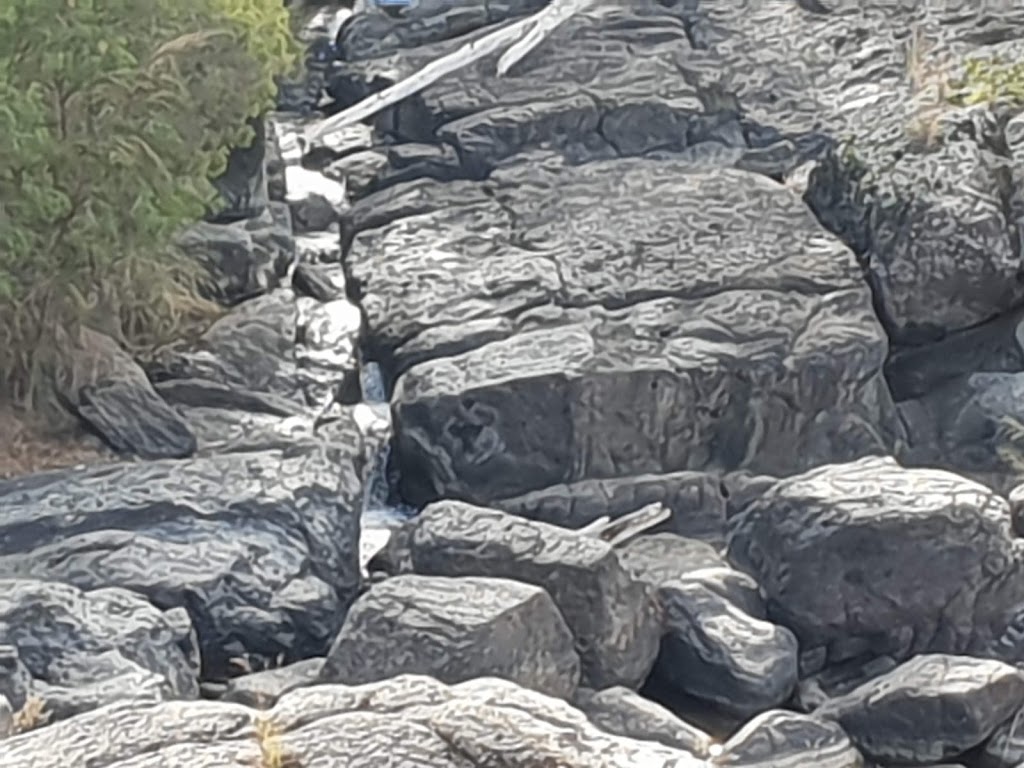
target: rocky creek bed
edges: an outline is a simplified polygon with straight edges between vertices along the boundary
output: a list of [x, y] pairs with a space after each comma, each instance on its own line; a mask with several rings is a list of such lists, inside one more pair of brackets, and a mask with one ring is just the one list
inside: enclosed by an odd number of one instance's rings
[[[1003, 110], [930, 104], [918, 87], [915, 34], [954, 72], [970, 56], [1024, 57], [1024, 9], [1007, 2], [920, 3], [772, 0], [595, 0], [501, 78], [491, 56], [317, 145], [299, 141], [305, 128], [493, 29], [546, 6], [542, 0], [422, 0], [403, 10], [324, 8], [309, 26], [310, 76], [282, 91], [281, 110], [270, 117], [248, 217], [196, 225], [182, 243], [213, 271], [226, 313], [196, 343], [172, 345], [142, 367], [101, 334], [85, 333], [76, 352], [93, 383], [65, 397], [119, 460], [0, 481], [0, 767], [11, 768], [418, 766], [464, 768], [1011, 766], [1024, 765], [1024, 552], [1019, 425], [1024, 422], [1023, 316], [1024, 116]], [[617, 538], [599, 533], [640, 510], [659, 514], [658, 528]]]

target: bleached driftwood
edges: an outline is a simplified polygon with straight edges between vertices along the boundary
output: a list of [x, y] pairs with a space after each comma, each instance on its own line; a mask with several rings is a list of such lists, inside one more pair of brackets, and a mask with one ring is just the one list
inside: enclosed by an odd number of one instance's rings
[[613, 520], [609, 516], [604, 516], [575, 531], [579, 535], [589, 536], [601, 539], [613, 547], [624, 544], [641, 534], [655, 527], [671, 517], [671, 510], [660, 502], [655, 502]]
[[504, 48], [511, 45], [498, 62], [497, 71], [499, 75], [506, 75], [510, 68], [520, 61], [540, 44], [552, 31], [574, 14], [586, 8], [595, 0], [553, 0], [548, 6], [536, 13], [466, 44], [455, 51], [432, 62], [413, 75], [306, 129], [304, 137], [307, 143], [314, 142], [324, 136], [373, 116], [384, 109], [426, 88], [446, 76]]

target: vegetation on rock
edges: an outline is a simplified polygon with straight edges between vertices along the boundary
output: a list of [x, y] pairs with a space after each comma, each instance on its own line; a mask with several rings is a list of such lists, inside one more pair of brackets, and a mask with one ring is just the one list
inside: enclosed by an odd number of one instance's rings
[[178, 254], [172, 243], [180, 228], [205, 214], [216, 195], [210, 180], [224, 170], [230, 149], [252, 140], [246, 120], [273, 106], [277, 77], [299, 61], [287, 10], [281, 0], [6, 0], [0, 6], [0, 393], [37, 406], [40, 386], [58, 348], [55, 336], [87, 323], [137, 349], [163, 341], [214, 309], [197, 295], [201, 271]]
[[978, 104], [1005, 104], [1016, 107], [1024, 107], [1024, 61], [1016, 62], [1008, 62], [996, 57], [991, 59], [972, 58], [965, 61], [963, 76], [953, 84], [954, 92], [950, 99], [955, 103], [966, 106]]

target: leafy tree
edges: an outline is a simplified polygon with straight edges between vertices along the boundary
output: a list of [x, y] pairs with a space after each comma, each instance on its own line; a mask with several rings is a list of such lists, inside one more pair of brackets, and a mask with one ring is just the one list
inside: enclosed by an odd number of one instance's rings
[[224, 170], [230, 149], [252, 140], [246, 120], [270, 108], [276, 95], [275, 77], [289, 71], [299, 59], [283, 0], [1, 0], [0, 5], [0, 380], [6, 394], [32, 400], [56, 330], [90, 322], [138, 349], [162, 341], [212, 310], [196, 293], [202, 274], [175, 251], [172, 242], [182, 226], [202, 216], [216, 195], [210, 180]]

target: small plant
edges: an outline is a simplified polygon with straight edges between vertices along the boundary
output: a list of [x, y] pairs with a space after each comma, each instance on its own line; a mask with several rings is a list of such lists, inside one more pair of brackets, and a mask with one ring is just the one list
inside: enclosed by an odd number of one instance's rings
[[906, 56], [906, 66], [912, 94], [913, 113], [907, 127], [908, 135], [929, 147], [935, 146], [941, 134], [941, 118], [949, 110], [952, 90], [949, 74], [950, 66], [946, 59], [936, 56], [919, 27], [914, 27], [911, 33]]
[[260, 760], [258, 768], [300, 768], [299, 761], [293, 756], [288, 755], [281, 742], [280, 731], [270, 718], [263, 716], [256, 718], [256, 729], [258, 745], [260, 750]]
[[25, 733], [45, 725], [51, 717], [51, 713], [47, 711], [45, 703], [41, 697], [32, 695], [28, 697], [21, 709], [14, 713], [14, 733]]
[[992, 105], [1001, 103], [1016, 107], [1024, 107], [1024, 61], [1014, 62], [1007, 62], [998, 57], [988, 59], [976, 58], [968, 59], [964, 65], [964, 76], [951, 83], [954, 91], [950, 99], [952, 103], [963, 106], [982, 104]]

